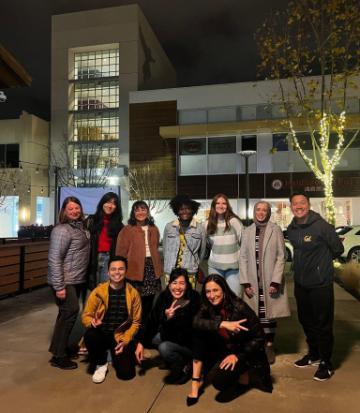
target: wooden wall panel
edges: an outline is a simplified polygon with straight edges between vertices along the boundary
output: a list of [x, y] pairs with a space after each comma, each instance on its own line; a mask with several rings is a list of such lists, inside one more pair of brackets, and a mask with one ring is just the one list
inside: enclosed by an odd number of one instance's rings
[[18, 241], [16, 245], [0, 245], [0, 296], [22, 292], [27, 289], [47, 284], [48, 256], [49, 241], [39, 241], [25, 242]]
[[177, 125], [177, 101], [165, 101], [163, 102], [139, 103], [130, 105], [130, 168], [134, 168], [148, 164], [155, 170], [160, 170], [167, 181], [163, 188], [159, 188], [158, 198], [170, 198], [175, 195], [176, 181], [176, 140], [166, 141], [159, 134], [159, 130], [160, 126]]

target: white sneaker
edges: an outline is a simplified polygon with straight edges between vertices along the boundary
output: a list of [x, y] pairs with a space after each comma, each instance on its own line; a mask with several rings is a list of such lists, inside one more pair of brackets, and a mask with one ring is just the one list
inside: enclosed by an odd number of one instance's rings
[[97, 364], [96, 369], [92, 377], [92, 381], [97, 384], [98, 384], [102, 383], [105, 379], [108, 369], [108, 363], [107, 363], [103, 365], [98, 365]]

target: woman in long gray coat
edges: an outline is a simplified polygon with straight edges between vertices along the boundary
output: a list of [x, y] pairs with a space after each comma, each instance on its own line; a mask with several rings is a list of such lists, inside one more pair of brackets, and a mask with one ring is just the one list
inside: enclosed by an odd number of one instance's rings
[[258, 315], [266, 336], [266, 346], [265, 348], [269, 363], [275, 363], [275, 354], [273, 349], [273, 345], [276, 329], [276, 318], [285, 317], [289, 316], [290, 312], [285, 282], [283, 275], [285, 263], [285, 248], [283, 235], [280, 227], [269, 221], [271, 214], [271, 207], [269, 203], [265, 201], [260, 201], [255, 204], [254, 211], [254, 223], [244, 231], [240, 253], [240, 281], [243, 287], [243, 299], [255, 312]]

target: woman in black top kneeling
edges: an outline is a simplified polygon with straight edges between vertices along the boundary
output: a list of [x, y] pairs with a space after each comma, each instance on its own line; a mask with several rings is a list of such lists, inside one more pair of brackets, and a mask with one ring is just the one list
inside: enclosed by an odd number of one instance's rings
[[139, 335], [139, 341], [136, 351], [136, 356], [139, 363], [141, 363], [143, 356], [144, 346], [155, 346], [170, 369], [170, 374], [165, 378], [165, 382], [169, 384], [181, 384], [186, 382], [189, 377], [184, 370], [184, 367], [192, 361], [192, 327], [193, 319], [199, 308], [200, 304], [200, 297], [198, 293], [192, 289], [186, 269], [176, 268], [171, 272], [168, 286], [159, 296], [147, 320], [143, 330]]
[[265, 337], [259, 319], [246, 303], [245, 303], [232, 292], [223, 277], [216, 274], [210, 274], [205, 280], [201, 295], [201, 307], [194, 319], [194, 332], [193, 349], [194, 353], [192, 385], [191, 392], [187, 399], [188, 406], [194, 404], [198, 401], [199, 393], [205, 388], [202, 384], [202, 372], [205, 376], [205, 384], [212, 383], [215, 388], [221, 392], [215, 398], [219, 401], [229, 401], [239, 395], [250, 386], [256, 387], [264, 391], [271, 392], [272, 388], [269, 365], [264, 350]]

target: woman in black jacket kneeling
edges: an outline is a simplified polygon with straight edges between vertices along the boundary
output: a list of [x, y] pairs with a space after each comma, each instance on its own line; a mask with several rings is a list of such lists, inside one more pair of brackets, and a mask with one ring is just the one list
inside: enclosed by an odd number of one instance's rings
[[201, 295], [201, 306], [200, 310], [194, 319], [194, 326], [193, 349], [194, 354], [192, 383], [191, 392], [187, 399], [188, 406], [194, 404], [198, 401], [199, 393], [205, 388], [202, 384], [202, 372], [205, 376], [205, 384], [211, 383], [220, 392], [217, 396], [217, 401], [229, 401], [239, 395], [250, 386], [257, 387], [263, 391], [272, 392], [272, 386], [269, 366], [264, 350], [265, 336], [259, 320], [251, 308], [232, 292], [223, 277], [216, 274], [210, 274], [205, 280]]
[[142, 361], [143, 357], [144, 346], [155, 346], [170, 369], [170, 373], [165, 379], [166, 383], [171, 384], [182, 384], [188, 380], [188, 375], [184, 371], [184, 367], [192, 361], [192, 338], [193, 332], [192, 327], [193, 319], [200, 306], [200, 297], [198, 293], [192, 289], [186, 269], [176, 268], [171, 272], [168, 286], [159, 296], [149, 316], [143, 329], [139, 335], [139, 341], [136, 351], [136, 356], [139, 363]]

